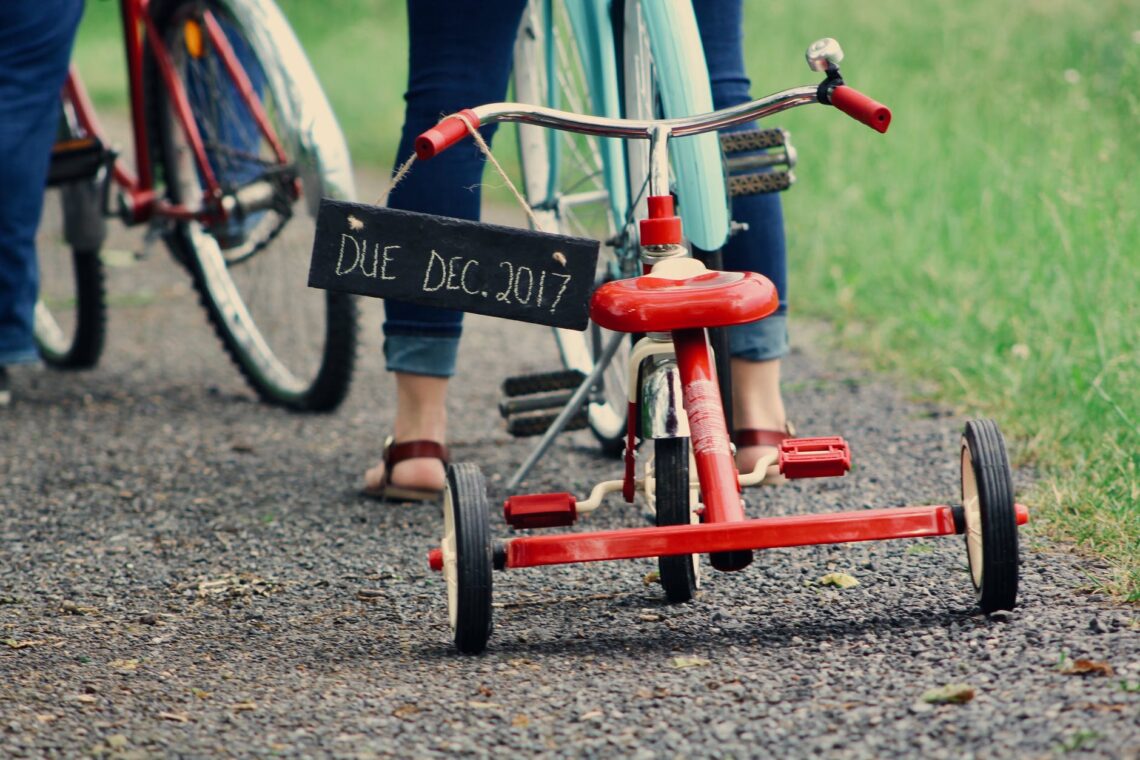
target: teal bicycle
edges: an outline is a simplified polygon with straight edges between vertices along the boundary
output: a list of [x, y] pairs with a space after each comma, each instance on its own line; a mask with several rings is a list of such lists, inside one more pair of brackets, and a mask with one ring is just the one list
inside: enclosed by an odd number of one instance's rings
[[[693, 9], [689, 0], [613, 0], [532, 0], [522, 22], [515, 49], [514, 96], [518, 102], [611, 118], [641, 119], [676, 118], [714, 111], [708, 72]], [[645, 217], [650, 160], [647, 143], [546, 129], [521, 123], [518, 130], [524, 194], [541, 229], [604, 240], [597, 273], [599, 283], [641, 274], [637, 220]], [[499, 408], [515, 435], [544, 435], [510, 482], [516, 486], [562, 430], [590, 427], [605, 451], [617, 456], [625, 443], [629, 386], [625, 371], [631, 343], [595, 325], [584, 333], [556, 328], [555, 337], [565, 371], [511, 378], [504, 383], [505, 398]], [[783, 130], [771, 129], [737, 133], [723, 143], [714, 132], [690, 136], [671, 145], [672, 187], [684, 201], [679, 212], [689, 242], [711, 268], [720, 268], [719, 251], [730, 235], [729, 194], [779, 191], [791, 185], [795, 154]], [[751, 186], [731, 176], [735, 160], [724, 161], [725, 153], [750, 151], [747, 168], [766, 167], [764, 174], [750, 174]], [[714, 335], [722, 397], [730, 396], [726, 335]]]

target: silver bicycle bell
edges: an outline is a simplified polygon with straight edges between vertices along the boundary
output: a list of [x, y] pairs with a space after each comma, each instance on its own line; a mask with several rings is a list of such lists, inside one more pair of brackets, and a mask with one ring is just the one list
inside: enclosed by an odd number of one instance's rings
[[832, 38], [822, 38], [812, 43], [808, 48], [805, 55], [809, 67], [814, 71], [827, 72], [837, 70], [839, 64], [843, 58], [843, 52], [838, 42]]

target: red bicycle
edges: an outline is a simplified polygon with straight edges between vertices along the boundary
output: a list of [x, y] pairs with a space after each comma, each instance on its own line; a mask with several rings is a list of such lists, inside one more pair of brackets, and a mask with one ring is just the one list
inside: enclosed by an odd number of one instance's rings
[[346, 145], [323, 93], [291, 28], [271, 0], [120, 0], [128, 76], [133, 167], [111, 148], [74, 65], [63, 90], [60, 135], [54, 150], [48, 193], [60, 195], [61, 214], [48, 213], [39, 241], [43, 290], [35, 321], [37, 342], [48, 365], [64, 368], [93, 367], [102, 352], [107, 317], [102, 250], [109, 215], [128, 226], [147, 225], [146, 249], [160, 238], [189, 273], [219, 337], [244, 376], [264, 401], [300, 410], [330, 410], [346, 396], [355, 357], [356, 311], [350, 295], [312, 292], [304, 286], [317, 206], [321, 197], [350, 198], [355, 193]]
[[[851, 464], [848, 442], [837, 436], [785, 440], [776, 455], [762, 458], [752, 473], [737, 473], [707, 330], [764, 319], [778, 308], [773, 283], [757, 273], [712, 271], [688, 254], [670, 190], [669, 139], [711, 131], [811, 103], [831, 105], [882, 133], [889, 128], [890, 110], [844, 84], [837, 67], [842, 54], [834, 40], [821, 40], [808, 49], [808, 65], [827, 74], [822, 84], [787, 90], [746, 104], [693, 117], [662, 120], [625, 120], [587, 116], [519, 103], [486, 104], [447, 118], [418, 139], [417, 156], [428, 159], [466, 136], [477, 125], [510, 120], [591, 135], [650, 141], [648, 217], [639, 223], [643, 276], [606, 282], [592, 293], [589, 319], [605, 330], [644, 336], [631, 349], [628, 366], [630, 408], [623, 477], [597, 484], [585, 500], [568, 493], [511, 495], [502, 510], [509, 527], [528, 530], [571, 526], [579, 515], [598, 509], [607, 494], [618, 492], [630, 504], [640, 492], [655, 517], [656, 527], [548, 535], [526, 535], [492, 542], [485, 482], [475, 464], [454, 464], [448, 470], [442, 541], [428, 556], [430, 568], [444, 573], [450, 621], [458, 651], [477, 654], [485, 648], [492, 628], [492, 570], [658, 556], [661, 583], [669, 602], [689, 601], [700, 583], [698, 555], [708, 553], [713, 569], [732, 572], [749, 566], [756, 549], [887, 539], [964, 534], [972, 580], [983, 613], [1015, 606], [1018, 580], [1018, 526], [1029, 519], [1025, 506], [1015, 504], [1009, 465], [1002, 436], [992, 420], [973, 420], [966, 423], [961, 446], [961, 503], [757, 519], [745, 518], [740, 489], [760, 483], [772, 463], [788, 478], [844, 476]], [[606, 367], [618, 339], [612, 340], [568, 408], [574, 406]], [[652, 441], [652, 452], [640, 477], [635, 464], [639, 442]]]

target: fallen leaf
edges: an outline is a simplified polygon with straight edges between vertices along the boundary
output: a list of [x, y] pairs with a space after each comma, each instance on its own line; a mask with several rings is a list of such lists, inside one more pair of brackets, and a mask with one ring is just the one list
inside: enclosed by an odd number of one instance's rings
[[181, 712], [176, 713], [174, 712], [160, 712], [157, 717], [166, 720], [182, 723], [187, 723], [190, 719], [187, 713]]
[[192, 688], [191, 692], [196, 698], [204, 700], [210, 698], [210, 693], [202, 689], [198, 688]]
[[696, 656], [678, 656], [671, 659], [671, 663], [673, 667], [681, 669], [695, 667], [702, 667], [710, 664], [710, 660]]
[[6, 639], [4, 642], [10, 649], [22, 649], [47, 644], [47, 640], [26, 640]]
[[467, 706], [476, 709], [496, 709], [501, 707], [501, 705], [493, 702], [477, 701], [472, 700], [467, 702]]
[[840, 572], [833, 572], [820, 577], [818, 580], [819, 585], [826, 586], [833, 586], [845, 589], [854, 587], [859, 585], [859, 581], [849, 574]]
[[119, 659], [111, 662], [109, 666], [114, 669], [124, 671], [134, 671], [138, 669], [139, 660], [135, 659]]
[[652, 571], [643, 576], [643, 584], [647, 586], [655, 584], [660, 582], [660, 575], [659, 571]]
[[72, 601], [64, 601], [61, 605], [60, 610], [68, 614], [79, 615], [97, 614], [99, 611], [96, 607], [78, 604]]
[[232, 709], [236, 712], [253, 711], [257, 709], [257, 705], [253, 700], [233, 704]]
[[407, 718], [418, 713], [424, 711], [420, 707], [414, 704], [404, 704], [394, 710], [392, 714], [396, 717], [401, 718]]
[[511, 727], [520, 728], [524, 728], [529, 726], [531, 720], [525, 715], [521, 714], [515, 716], [512, 720]]
[[974, 688], [968, 684], [956, 683], [929, 690], [923, 693], [921, 700], [926, 703], [935, 704], [960, 704], [968, 702], [974, 698], [975, 694]]
[[1060, 672], [1067, 675], [1086, 675], [1109, 676], [1113, 675], [1114, 671], [1109, 663], [1101, 661], [1094, 661], [1087, 659], [1077, 659], [1070, 665], [1061, 669]]

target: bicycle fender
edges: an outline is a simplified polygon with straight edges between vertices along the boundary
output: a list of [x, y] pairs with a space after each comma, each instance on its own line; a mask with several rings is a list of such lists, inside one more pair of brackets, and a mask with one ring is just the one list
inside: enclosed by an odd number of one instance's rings
[[[665, 117], [674, 118], [714, 111], [707, 66], [695, 17], [690, 0], [646, 0], [641, 3], [654, 62], [658, 72], [658, 85]], [[680, 203], [680, 212], [686, 237], [698, 248], [708, 251], [721, 249], [729, 237], [730, 215], [722, 157], [717, 133], [710, 133], [674, 139], [669, 146]]]
[[249, 42], [263, 65], [268, 84], [283, 112], [281, 122], [292, 129], [279, 137], [296, 150], [302, 182], [309, 187], [318, 187], [319, 191], [306, 193], [311, 205], [310, 212], [315, 218], [322, 196], [343, 200], [355, 200], [356, 193], [348, 147], [331, 107], [302, 47], [284, 15], [272, 0], [218, 0], [243, 28]]

